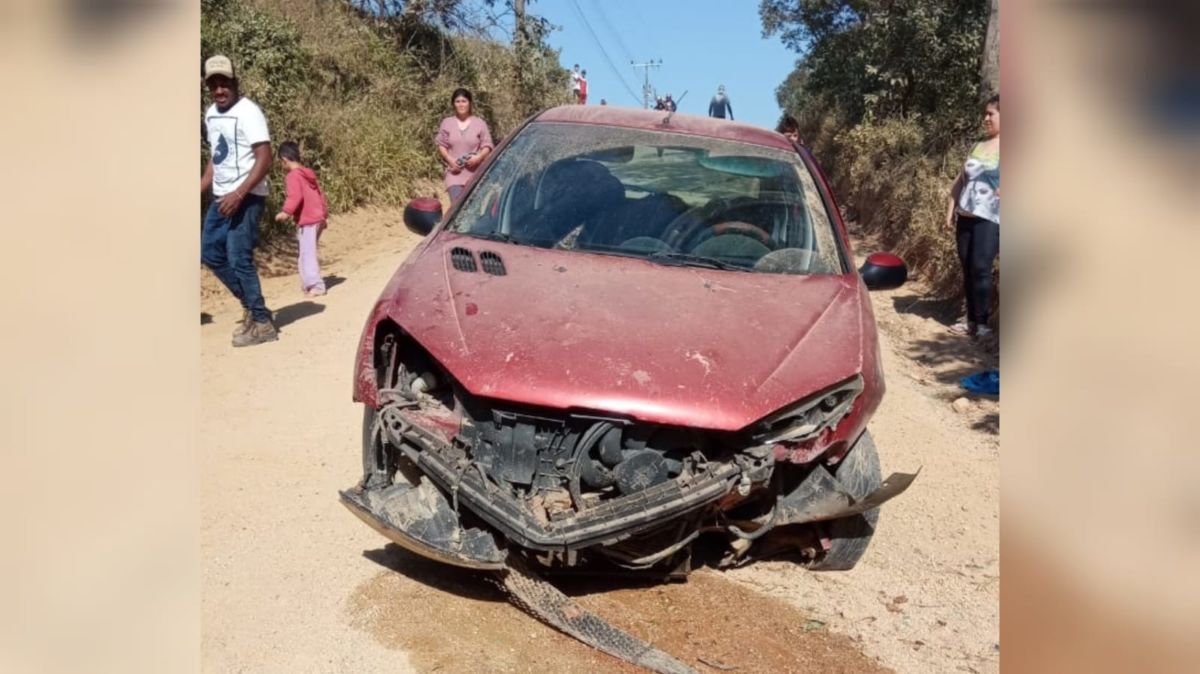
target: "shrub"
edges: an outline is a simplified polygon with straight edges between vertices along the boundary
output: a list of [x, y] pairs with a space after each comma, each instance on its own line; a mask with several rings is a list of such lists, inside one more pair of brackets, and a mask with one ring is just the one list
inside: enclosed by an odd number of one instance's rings
[[988, 16], [988, 3], [983, 0], [898, 0], [894, 2], [831, 0], [760, 0], [760, 11], [765, 35], [777, 34], [802, 57], [776, 92], [780, 107], [799, 121], [802, 135], [822, 162], [845, 205], [867, 233], [879, 236], [880, 242], [903, 256], [915, 272], [927, 279], [936, 293], [950, 296], [961, 293], [960, 273], [952, 235], [944, 225], [949, 188], [978, 129], [983, 88], [979, 70]]
[[[415, 182], [439, 177], [441, 169], [432, 141], [438, 124], [450, 111], [449, 96], [456, 87], [466, 86], [475, 93], [476, 113], [487, 121], [497, 141], [536, 109], [566, 101], [566, 71], [558, 67], [556, 55], [542, 44], [524, 45], [521, 51], [494, 41], [451, 34], [412, 17], [383, 19], [363, 13], [347, 2], [334, 0], [202, 0], [202, 58], [223, 52], [234, 61], [243, 93], [260, 105], [267, 116], [274, 144], [289, 138], [300, 142], [305, 161], [318, 172], [332, 213], [367, 205], [396, 206], [411, 198]], [[276, 175], [268, 209], [282, 203], [283, 181]], [[287, 230], [263, 221], [268, 235]], [[201, 83], [203, 108], [209, 99]], [[207, 160], [207, 148], [201, 147], [202, 163]], [[518, 74], [528, 86], [517, 88]]]
[[967, 148], [960, 146], [941, 154], [930, 153], [924, 130], [912, 119], [892, 118], [876, 122], [865, 122], [846, 128], [839, 128], [842, 120], [834, 114], [807, 128], [806, 140], [823, 163], [850, 215], [867, 232], [878, 237], [880, 244], [902, 256], [913, 271], [925, 278], [935, 293], [942, 296], [953, 296], [961, 290], [961, 281], [953, 234], [945, 228], [944, 221], [949, 190]]

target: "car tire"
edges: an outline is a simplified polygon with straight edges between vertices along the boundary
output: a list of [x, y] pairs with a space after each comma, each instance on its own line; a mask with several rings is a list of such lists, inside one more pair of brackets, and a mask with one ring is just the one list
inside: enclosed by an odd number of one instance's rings
[[[879, 518], [879, 507], [858, 515], [831, 521], [826, 525], [831, 546], [824, 556], [806, 565], [808, 569], [824, 571], [845, 570], [853, 568], [864, 554], [871, 540]], [[869, 431], [864, 431], [857, 442], [838, 465], [834, 474], [838, 480], [857, 501], [880, 487], [882, 480], [880, 463], [876, 446]]]

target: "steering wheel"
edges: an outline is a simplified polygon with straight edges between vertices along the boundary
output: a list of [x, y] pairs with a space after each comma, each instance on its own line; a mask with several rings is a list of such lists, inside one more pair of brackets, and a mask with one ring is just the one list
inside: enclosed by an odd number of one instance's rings
[[755, 238], [765, 245], [769, 245], [770, 235], [767, 231], [756, 225], [742, 221], [736, 221], [732, 220], [712, 225], [709, 227], [714, 236], [726, 234], [739, 234]]
[[748, 205], [754, 201], [741, 197], [733, 199], [719, 198], [688, 210], [673, 219], [664, 230], [663, 240], [675, 250], [688, 251], [703, 240], [723, 234], [734, 234], [753, 238], [767, 246], [770, 239], [770, 233], [756, 225], [735, 219], [723, 219], [718, 216], [728, 211]]

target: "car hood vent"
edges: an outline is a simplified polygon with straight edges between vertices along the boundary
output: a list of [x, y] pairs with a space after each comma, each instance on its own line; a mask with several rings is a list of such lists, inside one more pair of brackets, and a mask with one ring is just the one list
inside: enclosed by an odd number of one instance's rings
[[482, 251], [480, 254], [480, 263], [484, 272], [497, 276], [502, 276], [506, 275], [506, 268], [501, 258], [497, 253], [490, 251]]
[[478, 268], [473, 254], [471, 250], [461, 247], [455, 247], [450, 250], [450, 256], [452, 265], [456, 270], [464, 272], [476, 272]]

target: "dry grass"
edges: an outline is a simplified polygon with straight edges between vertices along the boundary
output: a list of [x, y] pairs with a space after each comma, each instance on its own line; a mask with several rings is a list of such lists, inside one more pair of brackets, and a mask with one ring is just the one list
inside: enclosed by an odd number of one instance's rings
[[[521, 75], [532, 86], [517, 92], [518, 56], [509, 45], [450, 34], [421, 23], [384, 22], [357, 12], [348, 3], [337, 0], [203, 0], [202, 48], [205, 56], [222, 51], [237, 62], [243, 91], [266, 111], [274, 142], [299, 141], [305, 161], [317, 171], [332, 212], [339, 213], [365, 206], [399, 206], [412, 197], [418, 181], [438, 179], [441, 171], [432, 140], [440, 119], [450, 113], [450, 92], [463, 85], [475, 92], [477, 113], [488, 122], [497, 140], [516, 126], [534, 108], [557, 104], [566, 91], [565, 73], [548, 54], [539, 51]], [[273, 175], [269, 213], [282, 201], [282, 175]], [[264, 239], [289, 231], [264, 221]]]
[[954, 243], [954, 235], [944, 225], [949, 190], [967, 148], [956, 148], [948, 153], [939, 154], [929, 151], [923, 131], [914, 120], [891, 119], [876, 123], [867, 122], [847, 128], [833, 115], [811, 125], [808, 140], [829, 173], [850, 216], [870, 235], [905, 259], [911, 269], [925, 280], [933, 293], [940, 297], [952, 297], [961, 292], [961, 274]]

